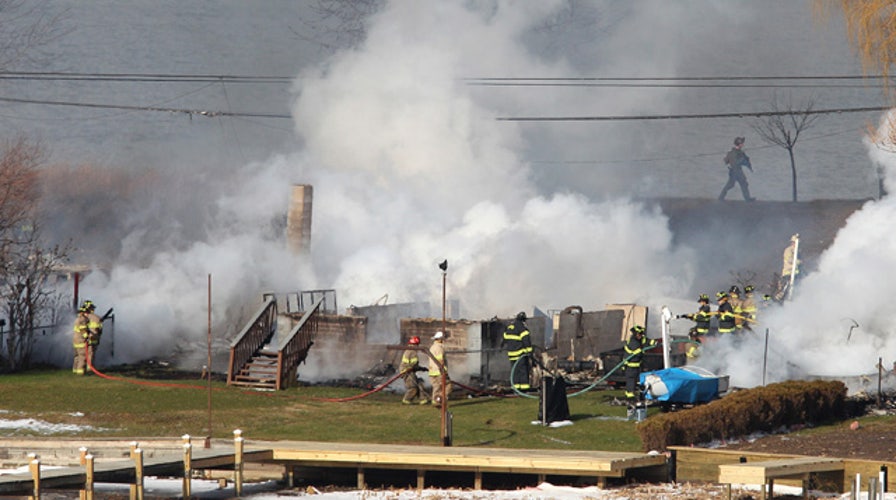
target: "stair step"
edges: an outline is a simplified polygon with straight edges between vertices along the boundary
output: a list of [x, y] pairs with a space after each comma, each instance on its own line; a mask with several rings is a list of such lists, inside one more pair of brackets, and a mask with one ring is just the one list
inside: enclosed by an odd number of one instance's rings
[[260, 377], [244, 375], [238, 375], [234, 377], [234, 380], [245, 382], [257, 383], [272, 384], [276, 384], [276, 378], [264, 377]]
[[272, 383], [262, 383], [242, 381], [238, 380], [235, 380], [230, 383], [233, 385], [247, 387], [261, 388], [268, 389], [272, 389], [276, 387], [276, 384]]

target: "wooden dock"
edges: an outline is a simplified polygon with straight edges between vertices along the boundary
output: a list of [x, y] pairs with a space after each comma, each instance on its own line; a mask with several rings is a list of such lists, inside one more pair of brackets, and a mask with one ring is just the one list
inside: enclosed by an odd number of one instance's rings
[[598, 485], [605, 486], [607, 478], [623, 478], [634, 471], [662, 480], [666, 477], [667, 460], [664, 454], [656, 454], [576, 450], [547, 450], [391, 445], [308, 442], [279, 442], [273, 447], [273, 461], [283, 463], [287, 468], [299, 466], [328, 467], [345, 467], [357, 469], [358, 488], [365, 488], [365, 471], [375, 469], [412, 470], [417, 473], [417, 488], [425, 488], [426, 472], [439, 471], [468, 472], [473, 474], [473, 488], [482, 489], [482, 473], [502, 473], [536, 475], [542, 478], [549, 475], [592, 477]]
[[[541, 450], [371, 444], [282, 441], [271, 442], [259, 441], [244, 444], [238, 436], [233, 447], [222, 446], [219, 442], [207, 449], [193, 447], [187, 443], [179, 454], [175, 443], [166, 450], [157, 449], [146, 460], [138, 446], [125, 451], [129, 458], [110, 458], [95, 462], [92, 456], [72, 457], [70, 461], [81, 464], [54, 468], [41, 467], [39, 458], [35, 457], [29, 465], [29, 472], [0, 475], [0, 496], [28, 495], [39, 499], [41, 489], [81, 490], [86, 498], [91, 498], [94, 483], [118, 483], [131, 484], [131, 498], [141, 499], [144, 476], [179, 477], [184, 479], [184, 497], [189, 497], [192, 472], [198, 470], [233, 471], [237, 496], [241, 493], [243, 465], [250, 463], [275, 464], [282, 467], [283, 475], [292, 487], [298, 471], [312, 467], [354, 469], [359, 487], [366, 487], [365, 474], [374, 471], [415, 471], [417, 487], [421, 489], [426, 486], [427, 473], [442, 472], [470, 473], [474, 488], [482, 490], [483, 474], [496, 473], [537, 476], [541, 482], [548, 475], [593, 478], [596, 484], [605, 486], [608, 478], [625, 478], [634, 477], [662, 482], [668, 476], [666, 455], [656, 454], [571, 450]], [[72, 448], [63, 440], [58, 440], [57, 448]], [[5, 440], [0, 440], [1, 449]]]

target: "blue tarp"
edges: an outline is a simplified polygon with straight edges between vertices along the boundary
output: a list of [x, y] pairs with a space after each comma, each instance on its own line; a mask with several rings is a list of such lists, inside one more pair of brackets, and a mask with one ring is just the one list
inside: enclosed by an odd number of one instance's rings
[[696, 373], [679, 368], [670, 368], [640, 374], [640, 383], [646, 386], [647, 376], [652, 375], [658, 377], [668, 390], [665, 394], [654, 395], [648, 386], [646, 393], [647, 399], [675, 403], [692, 404], [709, 402], [719, 397], [719, 377], [702, 376]]

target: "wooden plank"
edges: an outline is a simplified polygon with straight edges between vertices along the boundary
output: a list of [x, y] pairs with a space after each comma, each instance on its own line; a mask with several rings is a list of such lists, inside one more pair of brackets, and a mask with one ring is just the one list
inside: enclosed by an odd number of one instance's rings
[[839, 459], [806, 457], [802, 458], [792, 458], [766, 461], [719, 465], [719, 477], [718, 482], [723, 483], [748, 484], [764, 484], [770, 480], [782, 478], [797, 478], [810, 473], [833, 471], [842, 471], [844, 467], [843, 461]]
[[332, 443], [314, 442], [278, 443], [273, 452], [273, 461], [300, 462], [306, 465], [329, 466], [339, 465], [358, 467], [363, 465], [390, 468], [500, 472], [531, 474], [555, 474], [624, 477], [626, 471], [635, 468], [665, 465], [665, 456], [640, 453], [569, 450], [525, 450], [482, 448], [440, 447]]
[[[82, 466], [49, 468], [41, 469], [41, 486], [46, 489], [81, 488], [85, 483], [88, 474]], [[119, 482], [134, 483], [138, 478], [135, 464], [133, 460], [126, 459], [94, 463], [93, 481], [101, 483]], [[183, 473], [183, 454], [165, 453], [143, 460], [142, 467], [144, 475], [154, 475], [180, 477]], [[235, 454], [232, 450], [195, 449], [193, 453], [191, 465], [194, 469], [225, 468], [234, 468]], [[33, 481], [30, 472], [0, 475], [0, 493], [10, 493], [31, 492]], [[271, 449], [253, 449], [243, 452], [243, 460], [260, 461], [270, 460], [274, 454]]]

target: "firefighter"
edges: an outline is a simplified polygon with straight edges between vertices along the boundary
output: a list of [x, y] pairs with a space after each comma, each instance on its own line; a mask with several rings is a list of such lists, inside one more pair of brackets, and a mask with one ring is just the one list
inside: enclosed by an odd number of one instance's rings
[[740, 296], [740, 288], [736, 285], [732, 285], [730, 288], [728, 293], [729, 297], [728, 301], [732, 308], [734, 315], [735, 329], [735, 333], [741, 333], [743, 330], [744, 319], [742, 313], [742, 300]]
[[78, 309], [73, 328], [73, 345], [74, 355], [72, 373], [78, 375], [85, 375], [87, 372], [88, 346], [88, 340], [90, 335], [89, 326], [89, 312], [85, 301]]
[[628, 339], [624, 344], [624, 350], [626, 354], [624, 363], [625, 379], [625, 397], [630, 403], [634, 402], [639, 394], [635, 392], [640, 381], [641, 363], [643, 359], [645, 347], [651, 347], [656, 345], [656, 340], [645, 338], [645, 328], [639, 325], [635, 325], [630, 330], [631, 334]]
[[744, 297], [741, 303], [741, 313], [744, 318], [744, 330], [752, 331], [751, 323], [756, 321], [758, 308], [754, 298], [755, 287], [749, 283], [744, 289]]
[[95, 353], [97, 352], [103, 328], [103, 321], [95, 312], [95, 304], [90, 300], [85, 300], [82, 305], [86, 309], [88, 320], [87, 358], [88, 366], [93, 366], [95, 359]]
[[419, 365], [418, 353], [416, 348], [419, 347], [420, 341], [419, 336], [412, 336], [408, 342], [408, 349], [403, 352], [400, 368], [406, 389], [402, 400], [402, 404], [409, 405], [419, 398], [419, 404], [424, 405], [429, 403], [425, 395], [425, 389], [421, 380], [417, 378], [416, 372], [421, 371], [426, 369]]
[[519, 312], [512, 323], [507, 326], [503, 334], [502, 346], [506, 347], [508, 359], [510, 363], [512, 375], [511, 383], [516, 390], [525, 391], [530, 390], [530, 375], [531, 357], [533, 350], [531, 343], [530, 333], [526, 324], [527, 317], [525, 312]]
[[709, 302], [709, 296], [706, 294], [701, 294], [698, 299], [698, 311], [692, 314], [681, 315], [678, 317], [689, 319], [696, 323], [689, 331], [688, 338], [696, 344], [690, 344], [686, 352], [686, 356], [693, 359], [699, 357], [700, 348], [703, 341], [703, 337], [709, 334], [712, 314]]
[[448, 368], [443, 343], [445, 336], [443, 331], [437, 331], [433, 337], [433, 343], [430, 348], [430, 354], [431, 358], [429, 363], [428, 374], [430, 378], [432, 389], [431, 401], [432, 405], [437, 405], [441, 406], [443, 389], [442, 376], [440, 366], [445, 369], [445, 383], [444, 392], [446, 396], [450, 394], [451, 386], [448, 377]]
[[718, 302], [716, 313], [718, 317], [718, 334], [724, 334], [732, 333], [736, 330], [734, 309], [729, 302], [729, 295], [725, 292], [717, 292], [717, 304]]

